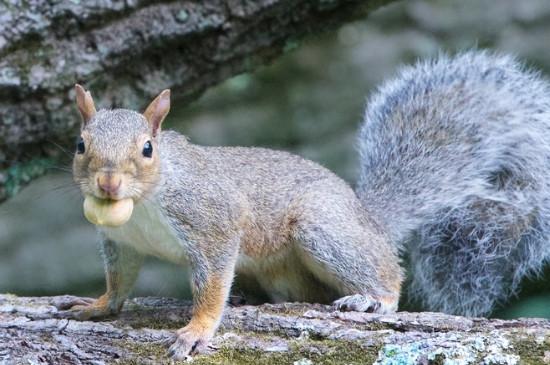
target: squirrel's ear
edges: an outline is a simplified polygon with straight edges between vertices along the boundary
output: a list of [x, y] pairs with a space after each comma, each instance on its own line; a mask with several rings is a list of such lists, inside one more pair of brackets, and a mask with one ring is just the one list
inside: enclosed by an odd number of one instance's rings
[[151, 126], [152, 130], [153, 138], [157, 135], [160, 128], [161, 124], [168, 113], [170, 109], [170, 89], [165, 89], [151, 102], [143, 114], [148, 121]]
[[77, 84], [75, 86], [76, 96], [76, 100], [78, 108], [83, 120], [84, 124], [85, 124], [95, 115], [96, 111], [95, 105], [90, 92], [85, 90], [81, 85]]

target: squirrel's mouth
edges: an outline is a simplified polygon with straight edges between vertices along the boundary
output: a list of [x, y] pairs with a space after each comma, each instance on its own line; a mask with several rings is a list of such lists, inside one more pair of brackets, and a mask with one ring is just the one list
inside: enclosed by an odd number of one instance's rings
[[141, 183], [133, 176], [127, 173], [111, 172], [104, 172], [100, 171], [94, 173], [87, 179], [81, 182], [77, 181], [81, 188], [82, 193], [85, 197], [89, 195], [106, 202], [114, 202], [124, 200], [130, 198], [136, 203], [144, 199], [152, 190], [146, 189], [151, 185], [146, 182]]
[[92, 196], [99, 201], [101, 201], [105, 203], [113, 203], [120, 200], [124, 199], [126, 198], [118, 197], [106, 197], [102, 195], [98, 195], [94, 194], [90, 196]]
[[103, 201], [107, 203], [110, 202], [115, 202], [129, 197], [124, 196], [121, 194], [108, 194], [99, 190], [95, 191], [91, 194], [84, 194], [85, 196], [90, 195], [94, 197], [95, 199]]
[[101, 190], [96, 188], [91, 190], [90, 192], [83, 192], [84, 197], [88, 196], [92, 196], [99, 201], [106, 203], [115, 203], [123, 200], [130, 199], [135, 203], [137, 203], [142, 200], [143, 194], [134, 194], [128, 189], [122, 189], [118, 192], [116, 194], [112, 193], [106, 193]]

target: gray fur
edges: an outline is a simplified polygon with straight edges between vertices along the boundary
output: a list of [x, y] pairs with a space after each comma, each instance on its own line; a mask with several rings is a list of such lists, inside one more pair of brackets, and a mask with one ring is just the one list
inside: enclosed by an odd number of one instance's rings
[[548, 241], [550, 213], [550, 87], [546, 80], [511, 57], [472, 50], [453, 57], [442, 55], [436, 59], [403, 68], [395, 79], [384, 84], [369, 100], [360, 134], [361, 173], [357, 189], [358, 195], [369, 211], [383, 223], [392, 238], [408, 257], [410, 282], [409, 295], [424, 304], [427, 309], [472, 316], [485, 315], [518, 291], [520, 282], [525, 276], [539, 273], [550, 257], [550, 245]]
[[111, 313], [117, 313], [130, 293], [137, 278], [144, 259], [144, 256], [128, 245], [122, 245], [108, 239], [101, 234], [100, 247], [105, 266], [105, 272], [107, 284], [107, 288], [112, 290], [113, 294], [110, 298], [108, 305]]
[[[352, 190], [339, 178], [319, 165], [288, 153], [258, 148], [226, 147], [204, 147], [191, 144], [182, 136], [174, 132], [162, 132], [160, 144], [162, 173], [166, 180], [156, 197], [182, 237], [197, 237], [188, 247], [195, 277], [204, 275], [204, 270], [197, 266], [206, 259], [211, 270], [224, 270], [236, 253], [235, 247], [241, 246], [240, 255], [236, 265], [237, 280], [241, 274], [251, 274], [256, 277], [261, 290], [266, 291], [273, 301], [292, 300], [329, 302], [343, 295], [361, 293], [378, 297], [392, 295], [394, 289], [386, 286], [385, 278], [381, 279], [381, 272], [392, 269], [391, 278], [399, 283], [401, 273], [387, 238], [367, 214]], [[248, 260], [245, 247], [266, 251], [273, 250], [273, 254], [260, 254], [252, 265]], [[275, 281], [287, 282], [290, 290], [278, 290]], [[236, 240], [236, 244], [219, 244], [221, 240]]]

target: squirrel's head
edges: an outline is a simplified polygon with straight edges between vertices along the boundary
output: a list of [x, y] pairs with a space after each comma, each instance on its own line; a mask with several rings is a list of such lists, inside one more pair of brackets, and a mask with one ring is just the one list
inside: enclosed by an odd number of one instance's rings
[[129, 198], [138, 201], [152, 191], [159, 180], [159, 173], [160, 163], [158, 149], [158, 142], [161, 124], [170, 109], [170, 90], [164, 90], [152, 101], [143, 114], [125, 109], [103, 110], [96, 111], [93, 99], [89, 91], [85, 91], [80, 85], [76, 85], [76, 102], [82, 118], [82, 124], [81, 133], [78, 139], [73, 164], [73, 177], [85, 195], [91, 195], [101, 199], [119, 200]]

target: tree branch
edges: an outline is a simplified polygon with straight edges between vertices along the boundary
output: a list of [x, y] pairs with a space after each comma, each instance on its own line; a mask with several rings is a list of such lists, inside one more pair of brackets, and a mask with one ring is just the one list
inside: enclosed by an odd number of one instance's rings
[[93, 91], [99, 106], [141, 109], [160, 90], [171, 87], [184, 103], [195, 98], [207, 88], [235, 74], [253, 70], [291, 49], [306, 35], [332, 29], [346, 22], [363, 17], [374, 7], [391, 0], [314, 0], [248, 0], [170, 1], [52, 1], [36, 0], [27, 2], [0, 2], [0, 202], [15, 194], [21, 185], [44, 172], [53, 160], [60, 158], [61, 152], [56, 144], [67, 146], [77, 132], [80, 121], [73, 107], [73, 86], [75, 82], [83, 83]]
[[[334, 312], [327, 306], [311, 304], [258, 305], [227, 308], [221, 327], [207, 354], [195, 357], [193, 364], [372, 364], [439, 364], [447, 360], [462, 364], [515, 364], [544, 363], [550, 359], [550, 320], [526, 319], [508, 321], [458, 317], [436, 313], [401, 313], [385, 315], [351, 312]], [[0, 295], [0, 364], [29, 363], [36, 364], [49, 363], [92, 364], [117, 363], [126, 364], [169, 363], [166, 353], [167, 345], [171, 340], [175, 329], [182, 327], [189, 320], [191, 309], [188, 302], [162, 298], [139, 298], [129, 301], [119, 317], [99, 322], [80, 322], [58, 318], [56, 306], [67, 301], [67, 297], [21, 298], [9, 295]]]

